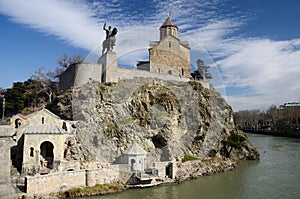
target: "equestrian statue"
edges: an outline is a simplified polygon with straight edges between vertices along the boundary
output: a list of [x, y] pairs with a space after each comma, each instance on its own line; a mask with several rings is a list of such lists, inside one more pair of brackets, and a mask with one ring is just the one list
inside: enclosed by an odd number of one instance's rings
[[106, 22], [105, 22], [103, 27], [103, 30], [107, 31], [106, 32], [106, 38], [102, 43], [102, 55], [110, 51], [112, 51], [114, 46], [115, 46], [116, 38], [117, 37], [115, 37], [118, 31], [117, 28], [113, 28], [111, 31], [111, 26], [108, 27], [108, 29], [106, 29]]

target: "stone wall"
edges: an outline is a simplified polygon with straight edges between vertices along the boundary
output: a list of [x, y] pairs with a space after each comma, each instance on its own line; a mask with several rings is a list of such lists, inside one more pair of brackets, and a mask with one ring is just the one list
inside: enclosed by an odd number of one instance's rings
[[66, 90], [74, 86], [75, 77], [76, 65], [74, 64], [72, 65], [63, 73], [59, 76], [59, 89], [62, 90]]
[[150, 72], [156, 72], [173, 75], [177, 76], [182, 75], [180, 76], [190, 77], [190, 48], [183, 44], [177, 39], [172, 36], [165, 36], [160, 42], [153, 46], [149, 49], [150, 65]]
[[[64, 158], [65, 141], [68, 135], [66, 134], [25, 134], [24, 137], [23, 158], [22, 173], [26, 174], [29, 172], [31, 173], [30, 169], [34, 169], [36, 172], [40, 166], [41, 155], [40, 154], [40, 147], [43, 142], [48, 141], [52, 143], [54, 147], [53, 149], [54, 157], [54, 163], [62, 161]], [[62, 169], [64, 168], [57, 168], [58, 165], [54, 165], [54, 169], [57, 170]], [[33, 149], [33, 154], [31, 155], [30, 156], [31, 148]]]
[[131, 176], [131, 172], [124, 172], [117, 170], [109, 168], [104, 168], [100, 169], [86, 170], [86, 178], [87, 186], [94, 186], [97, 184], [107, 184], [116, 182], [120, 182], [125, 184], [129, 179]]
[[[163, 49], [165, 44], [170, 40], [167, 40], [160, 45], [164, 45], [156, 49], [151, 49], [150, 54], [150, 58], [152, 55], [150, 66], [149, 65], [143, 70], [130, 69], [118, 67], [118, 63], [117, 56], [115, 52], [109, 52], [99, 58], [98, 64], [94, 63], [84, 63], [70, 66], [60, 77], [60, 81], [59, 86], [61, 90], [65, 90], [70, 88], [74, 86], [79, 86], [84, 84], [92, 80], [100, 82], [113, 82], [117, 83], [121, 79], [133, 79], [137, 77], [150, 78], [157, 78], [166, 80], [185, 81], [185, 82], [189, 81], [190, 71], [190, 66], [189, 49], [181, 45], [180, 45], [179, 41], [174, 42], [175, 48], [180, 50], [167, 51]], [[169, 71], [172, 71], [172, 75], [169, 74]], [[149, 71], [144, 71], [147, 69]]]
[[81, 63], [83, 64], [78, 64], [76, 68], [75, 75], [74, 86], [79, 86], [84, 84], [91, 80], [93, 80], [101, 82], [102, 73], [103, 71], [102, 66], [101, 64], [89, 63]]
[[73, 171], [61, 172], [45, 175], [29, 177], [31, 176], [26, 176], [26, 192], [29, 197], [36, 195], [38, 196], [47, 195], [51, 193], [56, 193], [61, 191], [65, 191], [72, 188], [91, 186], [95, 186], [97, 184], [105, 184], [117, 182], [125, 183], [129, 180], [131, 176], [131, 172], [124, 172], [120, 171], [110, 168], [103, 168], [99, 169], [83, 170]]
[[152, 73], [148, 71], [138, 70], [129, 69], [125, 68], [119, 68], [118, 72], [119, 74], [119, 80], [131, 79], [140, 78], [145, 78], [143, 79], [150, 78], [156, 78], [166, 80], [170, 80], [186, 82], [190, 81], [190, 79], [185, 77], [176, 76], [165, 74], [156, 73]]
[[118, 65], [117, 54], [114, 52], [109, 51], [104, 55], [99, 58], [98, 63], [102, 65], [102, 71], [103, 71], [101, 80], [98, 82], [113, 82], [117, 83], [118, 81], [118, 72], [119, 68]]
[[11, 165], [10, 154], [11, 138], [9, 128], [9, 126], [0, 126], [0, 198], [14, 198], [15, 194], [15, 192], [11, 184], [10, 177], [10, 169]]
[[81, 187], [85, 187], [86, 183], [86, 174], [85, 170], [81, 170], [77, 171], [61, 172], [46, 175], [34, 176], [33, 177], [27, 176], [26, 179], [26, 192], [28, 196], [41, 195], [46, 195], [52, 193], [54, 193], [67, 190], [72, 188]]
[[74, 86], [78, 86], [86, 83], [91, 80], [95, 80], [101, 82], [102, 74], [102, 66], [101, 64], [91, 63], [82, 63], [80, 64], [74, 64], [69, 67], [65, 72], [60, 75], [59, 80], [59, 89], [63, 91], [68, 89]]

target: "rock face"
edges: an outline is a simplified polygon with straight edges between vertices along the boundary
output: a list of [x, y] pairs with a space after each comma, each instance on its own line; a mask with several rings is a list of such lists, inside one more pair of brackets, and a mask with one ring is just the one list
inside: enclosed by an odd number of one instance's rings
[[[102, 84], [95, 82], [91, 82], [60, 95], [52, 109], [55, 113], [66, 118], [77, 120], [77, 137], [86, 148], [84, 152], [94, 160], [102, 164], [113, 163], [117, 157], [135, 141], [148, 152], [147, 158], [148, 166], [153, 162], [162, 161], [180, 160], [185, 156], [189, 156], [201, 158], [211, 157], [222, 158], [226, 157], [233, 161], [248, 159], [258, 159], [259, 155], [243, 133], [237, 130], [233, 122], [232, 109], [213, 87], [205, 88], [201, 82], [197, 81], [184, 82], [174, 81], [166, 81], [150, 78], [130, 80], [123, 80], [116, 84]], [[231, 135], [239, 136], [237, 140], [227, 141]]]

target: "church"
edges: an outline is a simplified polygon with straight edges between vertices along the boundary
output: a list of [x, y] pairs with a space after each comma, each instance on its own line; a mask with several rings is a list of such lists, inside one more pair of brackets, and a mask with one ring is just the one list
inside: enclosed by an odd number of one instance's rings
[[146, 62], [137, 62], [137, 69], [149, 71], [153, 73], [159, 73], [173, 75], [189, 77], [190, 75], [190, 50], [189, 45], [187, 41], [181, 41], [178, 37], [178, 27], [174, 24], [169, 16], [160, 27], [160, 41], [150, 41], [149, 56], [150, 60]]
[[169, 15], [160, 28], [160, 37], [159, 41], [150, 41], [149, 54], [149, 61], [138, 61], [137, 64], [136, 69], [131, 69], [119, 67], [118, 64], [117, 54], [111, 50], [105, 53], [98, 59], [97, 63], [89, 63], [73, 64], [63, 73], [59, 76], [59, 86], [61, 91], [66, 90], [75, 86], [80, 86], [92, 80], [97, 81], [102, 83], [109, 82], [117, 83], [121, 80], [128, 79], [132, 79], [140, 77], [149, 78], [155, 78], [167, 80], [186, 81], [190, 81], [190, 48], [187, 41], [181, 41], [178, 36], [178, 27], [174, 24]]

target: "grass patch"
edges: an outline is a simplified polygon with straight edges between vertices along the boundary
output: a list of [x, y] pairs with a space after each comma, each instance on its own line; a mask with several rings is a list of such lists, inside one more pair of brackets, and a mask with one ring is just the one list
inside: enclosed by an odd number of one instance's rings
[[197, 160], [199, 160], [199, 158], [191, 156], [185, 156], [182, 158], [182, 162], [192, 161]]
[[124, 185], [120, 183], [114, 183], [110, 184], [99, 184], [92, 187], [78, 188], [74, 188], [67, 191], [60, 195], [61, 198], [73, 198], [85, 196], [90, 196], [101, 195], [119, 192], [125, 189]]

